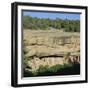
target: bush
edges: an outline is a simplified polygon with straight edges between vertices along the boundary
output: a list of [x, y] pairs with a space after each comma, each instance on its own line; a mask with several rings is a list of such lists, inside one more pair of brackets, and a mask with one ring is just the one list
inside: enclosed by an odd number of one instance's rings
[[58, 65], [55, 65], [49, 68], [50, 71], [54, 73], [55, 72], [56, 72], [60, 71], [63, 67], [63, 65], [56, 64]]
[[48, 71], [49, 67], [48, 65], [45, 66], [41, 65], [37, 71], [40, 72], [44, 72]]
[[68, 64], [60, 65], [58, 64], [50, 67], [47, 65], [45, 66], [41, 65], [37, 71], [33, 71], [32, 74], [30, 71], [31, 75], [29, 76], [34, 76], [32, 77], [37, 76], [47, 76], [60, 75], [71, 75], [80, 74], [80, 64]]
[[48, 65], [44, 66], [41, 65], [37, 71], [37, 74], [38, 76], [41, 75], [39, 76], [46, 75], [50, 74], [49, 70], [49, 66]]

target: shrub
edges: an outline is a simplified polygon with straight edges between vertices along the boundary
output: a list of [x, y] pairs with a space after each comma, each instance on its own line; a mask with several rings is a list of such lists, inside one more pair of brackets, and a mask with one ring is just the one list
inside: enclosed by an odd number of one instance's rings
[[55, 65], [49, 68], [49, 71], [55, 73], [53, 72], [57, 72], [60, 71], [63, 67], [63, 65], [58, 64], [56, 65]]
[[26, 72], [26, 75], [29, 76], [28, 74], [30, 74], [30, 76], [34, 76], [32, 77], [37, 76], [46, 76], [59, 75], [69, 75], [80, 74], [80, 64], [66, 64], [62, 65], [58, 64], [50, 67], [47, 65], [45, 66], [41, 65], [38, 70], [31, 72], [27, 74]]

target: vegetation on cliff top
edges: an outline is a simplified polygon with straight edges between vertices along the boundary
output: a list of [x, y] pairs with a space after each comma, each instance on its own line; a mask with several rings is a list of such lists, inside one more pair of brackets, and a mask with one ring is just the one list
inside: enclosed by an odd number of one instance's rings
[[55, 19], [44, 18], [40, 18], [28, 16], [23, 16], [23, 27], [24, 29], [39, 30], [61, 30], [61, 29], [65, 31], [66, 32], [80, 32], [80, 20], [71, 20], [65, 19], [65, 20], [57, 18]]

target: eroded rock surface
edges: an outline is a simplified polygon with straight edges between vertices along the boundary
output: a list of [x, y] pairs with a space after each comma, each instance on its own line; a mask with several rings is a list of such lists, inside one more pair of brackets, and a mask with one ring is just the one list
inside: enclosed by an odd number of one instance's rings
[[27, 61], [28, 66], [29, 66], [34, 70], [38, 69], [40, 65], [47, 65], [52, 66], [58, 64], [64, 65], [62, 64], [66, 63], [69, 63], [78, 62], [79, 64], [80, 60], [80, 33], [71, 33], [67, 32], [55, 31], [45, 30], [47, 31], [37, 30], [38, 31], [34, 30], [24, 30], [24, 46], [26, 49], [28, 53], [24, 56], [28, 57], [28, 61]]

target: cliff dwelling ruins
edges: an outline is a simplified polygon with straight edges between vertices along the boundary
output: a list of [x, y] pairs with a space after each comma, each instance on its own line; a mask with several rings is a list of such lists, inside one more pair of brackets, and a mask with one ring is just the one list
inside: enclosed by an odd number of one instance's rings
[[24, 30], [23, 34], [24, 46], [27, 51], [26, 55], [24, 56], [28, 58], [27, 65], [27, 66], [32, 68], [29, 70], [37, 70], [39, 67], [41, 65], [46, 66], [44, 65], [52, 66], [58, 64], [62, 65], [66, 63], [80, 63], [80, 33], [76, 32], [73, 33], [69, 32], [62, 32], [59, 30], [55, 31], [45, 30], [47, 31], [37, 30], [38, 31], [34, 30]]

